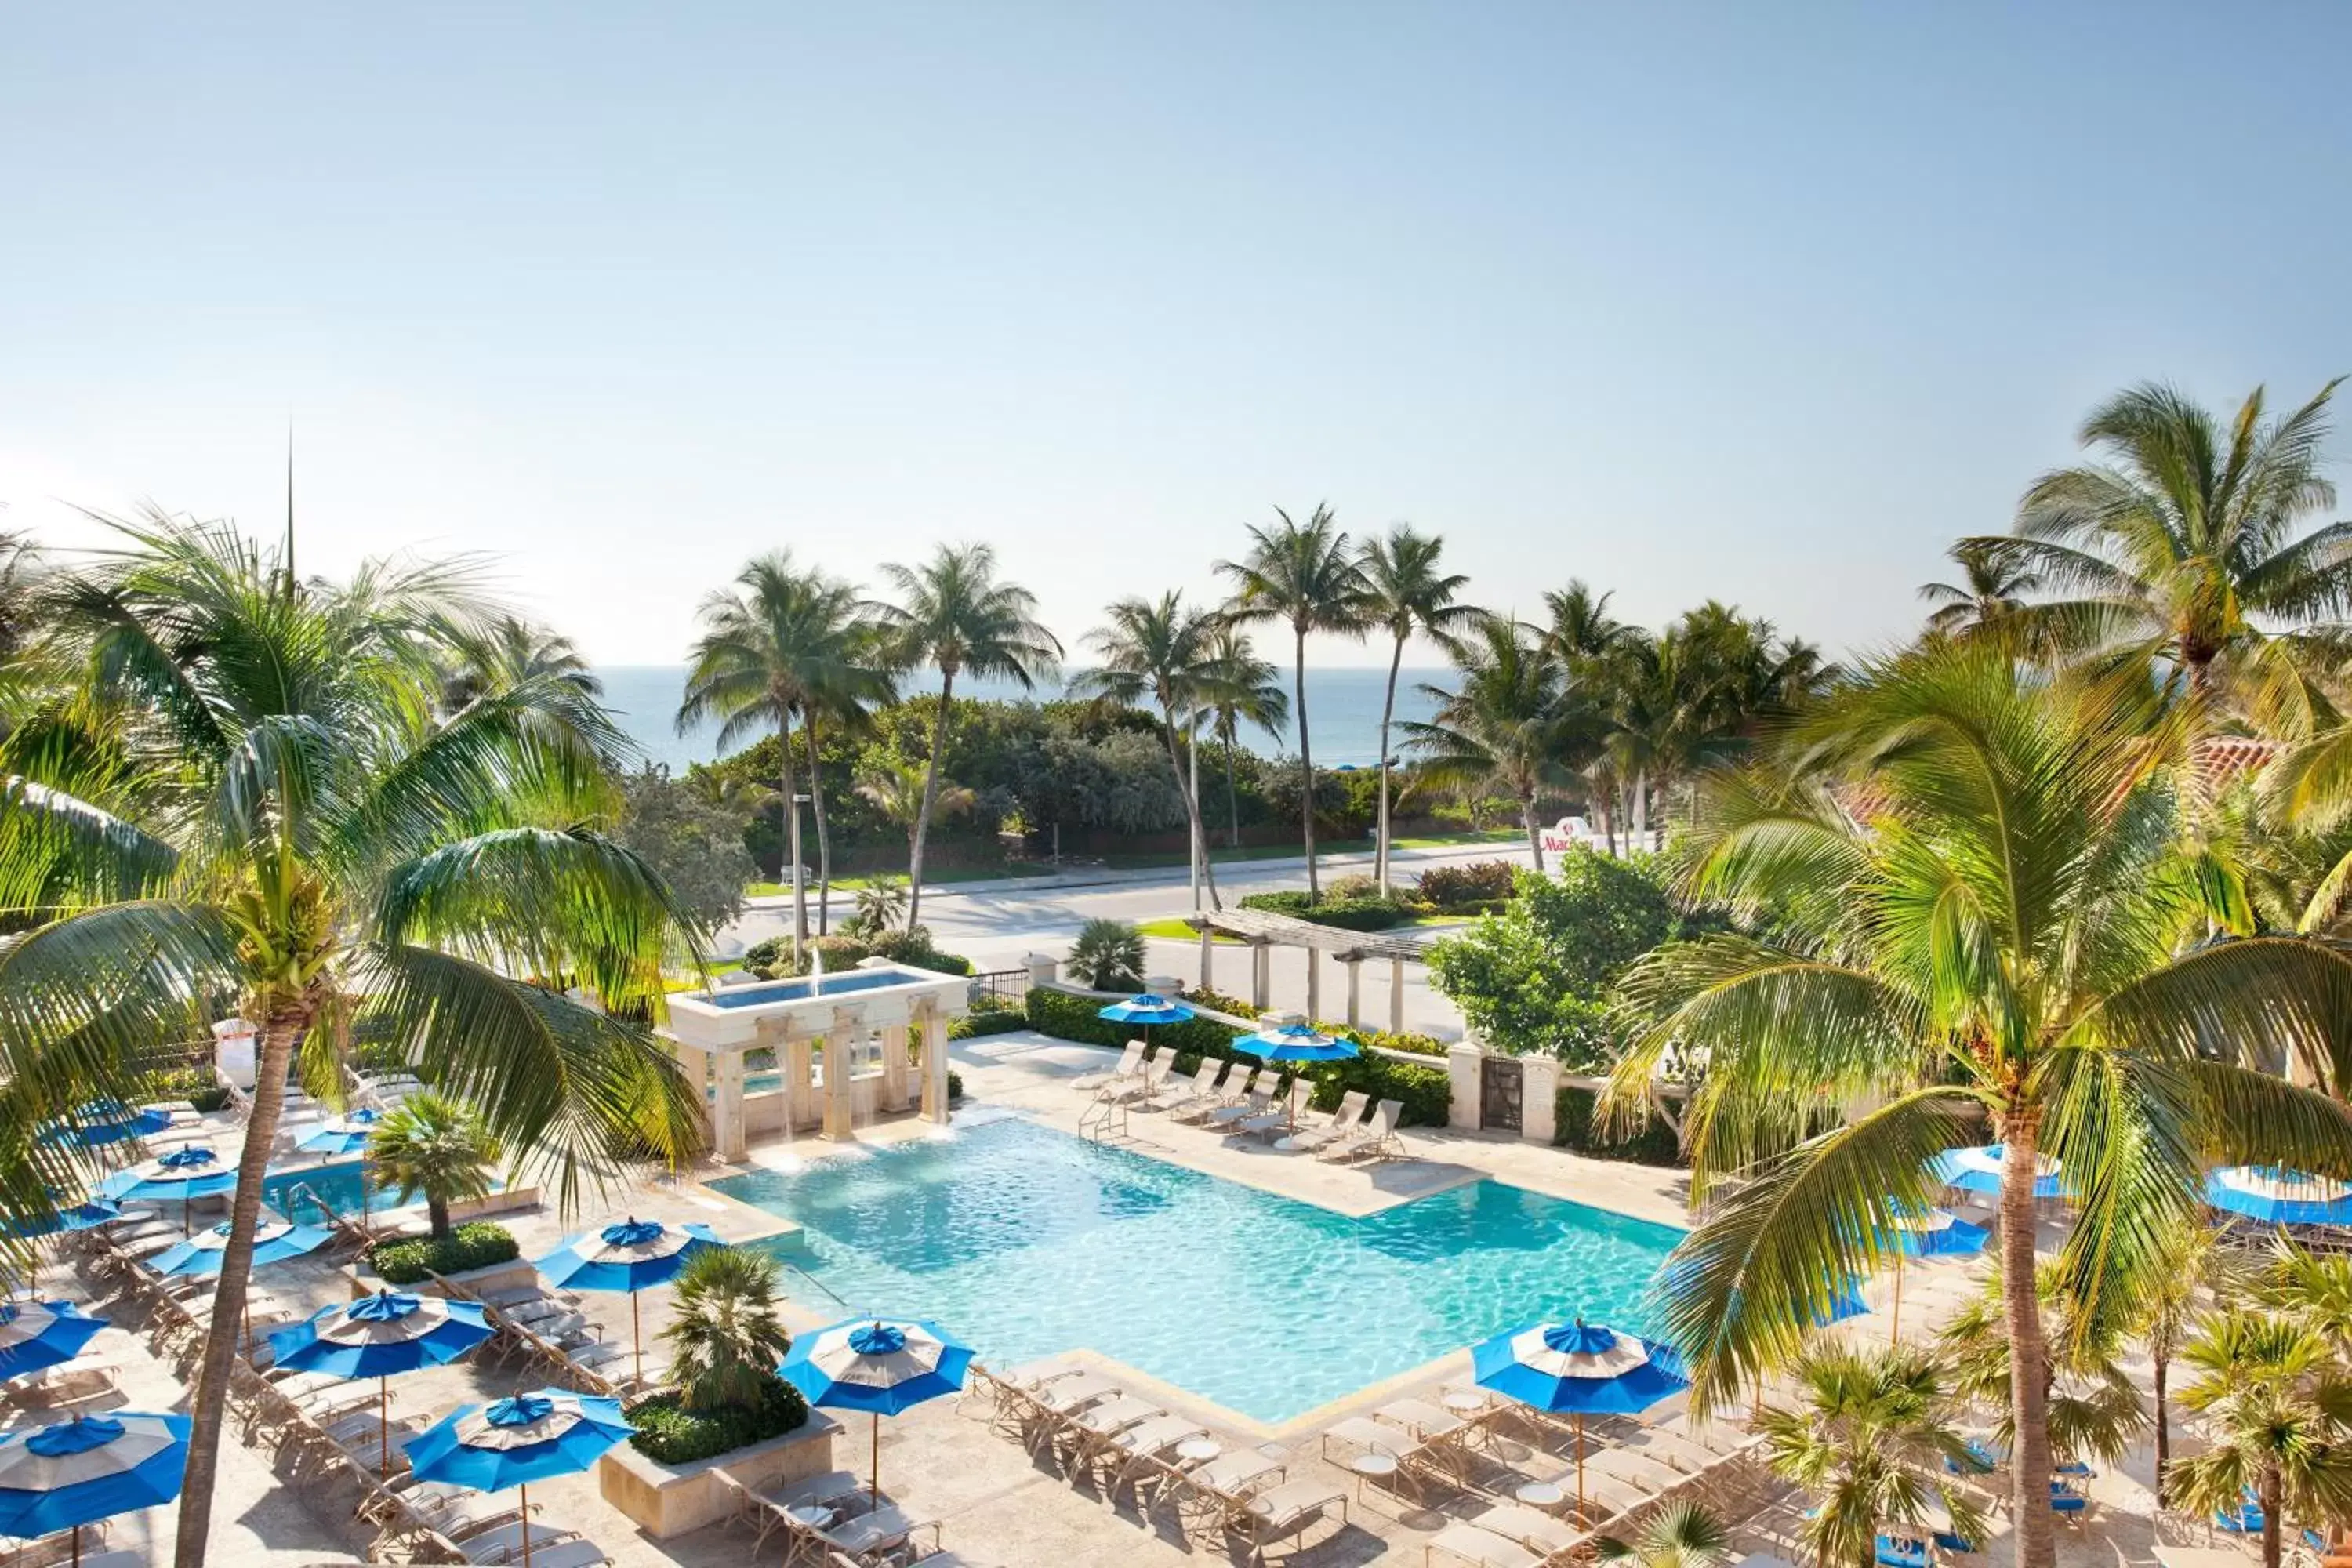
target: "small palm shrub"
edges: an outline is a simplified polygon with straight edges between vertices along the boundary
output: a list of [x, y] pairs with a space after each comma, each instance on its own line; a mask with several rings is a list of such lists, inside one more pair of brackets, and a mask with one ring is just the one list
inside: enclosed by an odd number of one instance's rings
[[1651, 1517], [1639, 1534], [1629, 1540], [1611, 1535], [1598, 1538], [1593, 1544], [1599, 1561], [1614, 1568], [1716, 1568], [1729, 1553], [1730, 1539], [1722, 1523], [1705, 1506], [1690, 1500], [1669, 1506]]
[[673, 1321], [662, 1332], [672, 1350], [672, 1372], [686, 1408], [705, 1411], [729, 1405], [750, 1407], [758, 1404], [792, 1342], [778, 1312], [778, 1267], [771, 1257], [751, 1248], [730, 1247], [698, 1252], [676, 1277]]
[[442, 1095], [428, 1092], [415, 1095], [380, 1120], [369, 1145], [371, 1159], [383, 1183], [398, 1188], [397, 1203], [411, 1204], [421, 1192], [426, 1201], [431, 1237], [438, 1240], [450, 1237], [450, 1204], [487, 1197], [490, 1191], [490, 1171], [501, 1157], [501, 1147], [477, 1110]]
[[1134, 990], [1142, 984], [1145, 951], [1144, 938], [1134, 925], [1112, 919], [1099, 918], [1088, 921], [1073, 943], [1067, 962], [1072, 975], [1088, 988], [1099, 991]]
[[851, 928], [854, 934], [876, 938], [898, 929], [905, 921], [909, 894], [906, 883], [894, 877], [876, 876], [857, 890]]

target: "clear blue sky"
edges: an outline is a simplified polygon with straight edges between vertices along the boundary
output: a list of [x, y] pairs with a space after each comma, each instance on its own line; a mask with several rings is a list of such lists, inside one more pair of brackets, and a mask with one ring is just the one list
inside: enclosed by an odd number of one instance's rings
[[2069, 457], [2075, 421], [2116, 385], [2162, 376], [2219, 404], [2265, 380], [2282, 400], [2352, 366], [2352, 125], [2344, 111], [2352, 9], [2344, 5], [1068, 4], [1053, 5], [18, 6], [0, 61], [0, 519], [74, 538], [55, 500], [120, 509], [138, 499], [274, 529], [290, 418], [309, 565], [400, 546], [495, 551], [513, 588], [606, 662], [677, 659], [697, 600], [755, 550], [782, 544], [858, 579], [945, 538], [988, 537], [1070, 637], [1119, 592], [1213, 585], [1207, 566], [1276, 504], [1442, 530], [1484, 603], [1532, 612], [1543, 588], [1582, 574], [1646, 621], [1715, 595], [1841, 649], [1905, 631], [1951, 536], [2001, 528], [2030, 476]]

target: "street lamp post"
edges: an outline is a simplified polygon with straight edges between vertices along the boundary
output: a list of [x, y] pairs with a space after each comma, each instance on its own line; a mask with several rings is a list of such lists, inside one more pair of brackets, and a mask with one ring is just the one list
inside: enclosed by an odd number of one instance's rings
[[790, 807], [792, 817], [786, 837], [789, 854], [792, 859], [792, 884], [793, 914], [792, 921], [792, 950], [795, 969], [803, 968], [803, 948], [804, 871], [801, 851], [800, 812], [802, 805], [811, 801], [811, 795], [796, 793], [792, 797]]

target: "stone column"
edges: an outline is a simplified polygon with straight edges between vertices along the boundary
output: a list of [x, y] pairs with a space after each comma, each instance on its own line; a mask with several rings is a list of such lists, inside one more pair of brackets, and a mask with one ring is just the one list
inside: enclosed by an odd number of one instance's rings
[[1391, 1033], [1402, 1033], [1403, 1029], [1404, 964], [1402, 958], [1392, 958], [1391, 963], [1390, 1029]]
[[1309, 944], [1305, 948], [1307, 989], [1306, 1014], [1310, 1025], [1320, 1016], [1319, 984], [1320, 950]]
[[788, 1127], [796, 1131], [814, 1124], [820, 1119], [814, 1080], [814, 1040], [807, 1036], [790, 1038], [780, 1050], [780, 1065], [783, 1068]]
[[1361, 954], [1350, 953], [1341, 957], [1346, 969], [1347, 984], [1346, 1023], [1351, 1028], [1360, 1027], [1360, 985], [1362, 959]]
[[829, 1140], [845, 1141], [855, 1138], [852, 1057], [860, 1033], [854, 1017], [845, 1018], [837, 1014], [824, 1038], [824, 1135]]
[[1482, 1094], [1481, 1071], [1484, 1051], [1475, 1042], [1461, 1041], [1448, 1047], [1447, 1067], [1450, 1087], [1450, 1097], [1447, 1126], [1454, 1129], [1475, 1131], [1482, 1125]]
[[1251, 947], [1252, 958], [1252, 1005], [1262, 1011], [1268, 1005], [1270, 986], [1270, 944], [1263, 940], [1253, 940]]
[[1522, 1071], [1522, 1139], [1548, 1145], [1554, 1140], [1561, 1064], [1557, 1057], [1531, 1053], [1519, 1058]]
[[884, 1026], [879, 1032], [881, 1062], [883, 1072], [877, 1101], [880, 1110], [891, 1112], [904, 1111], [908, 1107], [908, 1026], [901, 1024]]
[[1204, 921], [1200, 928], [1199, 984], [1202, 991], [1213, 991], [1213, 952], [1214, 944], [1213, 929]]
[[748, 1158], [748, 1143], [744, 1111], [745, 1075], [744, 1055], [740, 1049], [715, 1052], [717, 1088], [713, 1122], [714, 1145], [719, 1159], [737, 1163]]
[[943, 1126], [950, 1121], [948, 1079], [950, 1065], [948, 1019], [932, 1012], [919, 1019], [921, 1043], [921, 1114], [924, 1119]]
[[717, 1147], [717, 1131], [707, 1091], [709, 1086], [710, 1053], [672, 1039], [670, 1044], [694, 1101], [702, 1116], [713, 1148]]

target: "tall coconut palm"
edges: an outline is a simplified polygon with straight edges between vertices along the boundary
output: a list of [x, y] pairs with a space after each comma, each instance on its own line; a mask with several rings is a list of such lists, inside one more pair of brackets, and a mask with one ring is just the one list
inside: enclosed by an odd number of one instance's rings
[[[2134, 1383], [2121, 1363], [2129, 1325], [2114, 1310], [2088, 1311], [2074, 1295], [2063, 1267], [2048, 1263], [2037, 1270], [2036, 1295], [2050, 1346], [2042, 1372], [2052, 1453], [2063, 1460], [2095, 1458], [2119, 1464], [2148, 1427], [2148, 1417]], [[1937, 1333], [1939, 1347], [1952, 1365], [1952, 1386], [1964, 1397], [1991, 1409], [1996, 1440], [2013, 1443], [2013, 1366], [2007, 1333], [2005, 1286], [1998, 1269], [1984, 1291], [1947, 1318]], [[2150, 1269], [2141, 1311], [2147, 1310], [2164, 1282]]]
[[860, 600], [855, 588], [830, 583], [827, 587], [834, 621], [834, 657], [818, 672], [821, 678], [809, 690], [802, 713], [802, 733], [807, 751], [810, 797], [818, 847], [817, 930], [823, 935], [830, 930], [831, 843], [822, 752], [824, 734], [834, 731], [855, 737], [872, 733], [874, 708], [896, 701], [897, 689], [886, 637], [871, 605]]
[[1882, 1529], [1906, 1530], [1922, 1538], [1939, 1526], [1938, 1507], [1962, 1539], [1982, 1540], [1987, 1527], [1967, 1491], [1947, 1481], [1947, 1462], [1956, 1472], [1979, 1468], [1955, 1420], [1957, 1408], [1939, 1363], [1916, 1346], [1855, 1346], [1826, 1339], [1811, 1347], [1793, 1366], [1794, 1403], [1765, 1408], [1758, 1423], [1766, 1461], [1775, 1473], [1814, 1496], [1803, 1531], [1817, 1568], [1869, 1568], [1876, 1560], [1875, 1542]]
[[1279, 741], [1288, 720], [1289, 700], [1279, 682], [1277, 667], [1257, 657], [1247, 632], [1221, 619], [1215, 629], [1211, 647], [1212, 684], [1207, 699], [1213, 731], [1223, 751], [1227, 788], [1230, 845], [1239, 847], [1236, 758], [1240, 728], [1244, 721], [1262, 729]]
[[1218, 562], [1217, 570], [1233, 580], [1237, 592], [1230, 614], [1235, 621], [1276, 620], [1286, 622], [1294, 631], [1294, 712], [1297, 722], [1302, 796], [1302, 831], [1311, 899], [1320, 899], [1314, 827], [1315, 784], [1304, 679], [1306, 640], [1310, 631], [1360, 637], [1369, 626], [1363, 604], [1366, 585], [1360, 560], [1327, 505], [1318, 505], [1303, 526], [1277, 507], [1277, 524], [1249, 527], [1253, 545], [1242, 562]]
[[[735, 591], [712, 594], [698, 611], [704, 629], [695, 643], [677, 723], [681, 733], [711, 718], [719, 719], [719, 744], [730, 747], [755, 730], [773, 727], [778, 738], [780, 789], [794, 903], [793, 942], [795, 960], [809, 934], [793, 728], [796, 715], [806, 729], [822, 711], [890, 699], [892, 683], [871, 657], [872, 643], [856, 592], [823, 574], [798, 570], [787, 550], [755, 558], [737, 575]], [[812, 795], [821, 784], [812, 763]], [[819, 879], [829, 879], [829, 852]]]
[[1545, 869], [1537, 805], [1544, 790], [1566, 777], [1601, 741], [1591, 712], [1563, 679], [1560, 667], [1529, 631], [1507, 617], [1485, 616], [1455, 652], [1459, 679], [1452, 691], [1430, 684], [1420, 689], [1437, 704], [1432, 721], [1405, 722], [1406, 745], [1419, 755], [1424, 775], [1436, 784], [1506, 795], [1518, 804], [1534, 869]]
[[1185, 753], [1180, 743], [1180, 719], [1185, 723], [1216, 695], [1215, 629], [1220, 618], [1212, 612], [1183, 605], [1181, 594], [1171, 591], [1155, 602], [1132, 597], [1113, 603], [1105, 612], [1109, 624], [1089, 634], [1087, 641], [1101, 661], [1071, 682], [1072, 694], [1133, 707], [1148, 700], [1160, 710], [1163, 738], [1178, 792], [1184, 799], [1194, 867], [1212, 905], [1219, 905], [1197, 792], [1197, 773], [1188, 783]]
[[[978, 795], [968, 787], [938, 777], [934, 768], [901, 761], [884, 753], [870, 753], [859, 762], [856, 775], [856, 792], [885, 819], [906, 829], [911, 849], [925, 816], [942, 818], [965, 815], [976, 808]], [[904, 905], [911, 925], [914, 904], [910, 889]]]
[[924, 855], [940, 776], [951, 734], [953, 686], [958, 675], [1009, 679], [1026, 690], [1053, 672], [1063, 653], [1058, 640], [1035, 617], [1035, 598], [1026, 588], [998, 579], [993, 549], [983, 543], [940, 546], [929, 560], [918, 566], [887, 565], [884, 569], [903, 601], [886, 612], [898, 662], [904, 668], [937, 668], [941, 677], [922, 805], [916, 820], [910, 856], [909, 925], [919, 921]]
[[1465, 574], [1440, 572], [1443, 538], [1422, 534], [1407, 524], [1398, 523], [1383, 537], [1366, 541], [1358, 562], [1364, 585], [1361, 612], [1368, 623], [1390, 634], [1392, 644], [1381, 715], [1379, 795], [1376, 823], [1375, 880], [1383, 897], [1390, 890], [1391, 819], [1391, 733], [1398, 677], [1405, 647], [1415, 635], [1423, 636], [1450, 653], [1457, 644], [1458, 634], [1480, 616], [1476, 608], [1456, 600], [1470, 580]]
[[[593, 822], [611, 807], [608, 770], [625, 744], [608, 721], [587, 748], [570, 701], [538, 678], [435, 719], [436, 680], [452, 624], [488, 625], [496, 613], [459, 567], [372, 564], [345, 585], [297, 580], [284, 551], [261, 549], [229, 527], [150, 516], [113, 524], [121, 542], [61, 585], [58, 625], [125, 765], [111, 775], [72, 771], [56, 746], [11, 756], [0, 804], [0, 888], [41, 889], [42, 903], [5, 910], [21, 931], [0, 949], [0, 1208], [37, 1215], [89, 1172], [26, 1144], [37, 1117], [89, 1091], [124, 1092], [134, 1058], [184, 1037], [189, 1019], [233, 1008], [257, 1025], [257, 1065], [221, 1275], [191, 1405], [194, 1421], [176, 1544], [180, 1568], [204, 1562], [222, 1421], [267, 1169], [297, 1051], [306, 1079], [340, 1095], [339, 1048], [353, 1026], [406, 1044], [436, 1089], [479, 1108], [488, 1129], [571, 1207], [627, 1154], [684, 1161], [704, 1143], [699, 1100], [642, 1019], [658, 999], [664, 942], [692, 928], [644, 863], [593, 828], [541, 826], [553, 805], [569, 823]], [[564, 990], [584, 982], [606, 1009], [574, 1003]], [[94, 777], [110, 792], [91, 800], [65, 787]]]
[[2261, 1510], [2262, 1553], [2265, 1568], [2280, 1568], [2285, 1521], [2336, 1521], [2352, 1514], [2352, 1386], [2328, 1339], [2295, 1319], [2240, 1309], [2210, 1313], [2180, 1353], [2182, 1362], [2200, 1374], [2181, 1391], [2181, 1403], [2199, 1416], [2207, 1447], [2199, 1454], [2171, 1461], [2172, 1488], [2182, 1506], [2200, 1514], [2237, 1514], [2249, 1500]]
[[2009, 620], [2042, 585], [2039, 574], [2017, 562], [2010, 541], [1979, 537], [1959, 540], [1946, 553], [1960, 570], [1959, 583], [1930, 582], [1920, 586], [1919, 597], [1935, 606], [1926, 619], [1931, 634], [1959, 637], [1983, 636], [2006, 629]]
[[1990, 646], [1934, 642], [1879, 663], [1797, 725], [1769, 760], [1714, 783], [1689, 847], [1685, 890], [1749, 918], [1772, 913], [1773, 940], [1725, 933], [1657, 950], [1624, 977], [1631, 1040], [1605, 1100], [1612, 1114], [1645, 1113], [1668, 1046], [1706, 1050], [1709, 1069], [1683, 1117], [1698, 1203], [1729, 1173], [1748, 1178], [1685, 1239], [1667, 1321], [1706, 1401], [1724, 1400], [1794, 1352], [1839, 1281], [1887, 1261], [1894, 1215], [1934, 1197], [1927, 1163], [1943, 1147], [1980, 1141], [1979, 1116], [2006, 1149], [1999, 1206], [2021, 1564], [2048, 1568], [2050, 1437], [2045, 1327], [2034, 1288], [2038, 1156], [2062, 1160], [2079, 1213], [2062, 1252], [2068, 1292], [2089, 1316], [2129, 1318], [2147, 1289], [2162, 1224], [2195, 1211], [2207, 1161], [2269, 1163], [2352, 1175], [2352, 1111], [2252, 1066], [2289, 1053], [2333, 1085], [2352, 1063], [2352, 952], [2291, 937], [2208, 941], [2204, 888], [2177, 838], [2168, 758], [2187, 744], [2187, 723], [2129, 670], [2100, 682], [2042, 682]]
[[[1580, 579], [1571, 579], [1565, 588], [1544, 595], [1549, 619], [1545, 641], [1551, 657], [1559, 661], [1567, 679], [1591, 691], [1602, 691], [1616, 677], [1618, 658], [1630, 645], [1646, 638], [1646, 632], [1619, 620], [1609, 611], [1612, 592], [1596, 593]], [[1592, 812], [1598, 817], [1612, 855], [1616, 852], [1619, 821], [1616, 802], [1626, 782], [1616, 772], [1613, 753], [1605, 746], [1585, 763], [1582, 772]]]
[[2265, 390], [2257, 387], [2224, 427], [2210, 413], [2171, 387], [2148, 384], [2122, 392], [2092, 412], [2078, 435], [2103, 460], [2042, 475], [2020, 501], [2013, 537], [1998, 542], [2016, 569], [2032, 573], [2055, 595], [2020, 611], [2021, 626], [2050, 646], [2166, 661], [2200, 694], [2234, 683], [2241, 702], [2277, 671], [2262, 669], [2293, 647], [2267, 647], [2280, 631], [2340, 619], [2352, 605], [2352, 522], [2305, 526], [2335, 505], [2335, 490], [2322, 472], [2335, 381], [2284, 419], [2267, 421]]
[[450, 634], [456, 654], [444, 686], [443, 701], [453, 711], [482, 694], [508, 689], [541, 679], [585, 702], [601, 700], [604, 688], [571, 638], [515, 615], [505, 615], [484, 628], [457, 627]]

